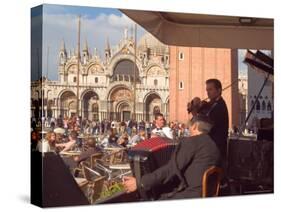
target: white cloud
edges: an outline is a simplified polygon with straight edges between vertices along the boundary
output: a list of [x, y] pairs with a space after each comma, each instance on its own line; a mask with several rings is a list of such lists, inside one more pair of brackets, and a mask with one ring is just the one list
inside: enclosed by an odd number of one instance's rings
[[108, 21], [111, 26], [116, 27], [122, 28], [132, 25], [134, 22], [126, 16], [123, 13], [122, 16], [118, 16], [114, 14], [112, 14], [108, 16]]
[[[51, 80], [57, 79], [57, 73], [58, 55], [62, 40], [64, 39], [67, 51], [72, 50], [77, 46], [77, 41], [78, 19], [76, 15], [70, 14], [51, 14], [45, 13], [43, 20], [43, 74], [46, 75], [47, 71], [46, 69], [47, 65], [47, 49], [49, 45], [49, 68], [48, 75]], [[104, 50], [106, 38], [109, 37], [110, 45], [113, 46], [117, 45], [120, 40], [123, 36], [123, 32], [126, 27], [130, 28], [134, 24], [128, 17], [123, 14], [119, 16], [115, 14], [111, 14], [107, 15], [102, 13], [94, 19], [87, 16], [81, 16], [81, 51], [84, 45], [86, 39], [91, 52], [93, 52], [93, 48], [97, 48], [101, 56], [102, 56]], [[143, 33], [143, 29], [139, 28], [138, 32]]]

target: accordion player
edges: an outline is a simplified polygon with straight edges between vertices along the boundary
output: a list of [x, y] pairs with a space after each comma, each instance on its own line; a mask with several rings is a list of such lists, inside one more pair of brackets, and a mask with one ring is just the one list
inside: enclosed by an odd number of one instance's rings
[[[132, 171], [134, 176], [136, 177], [137, 183], [139, 183], [142, 176], [148, 173], [152, 172], [158, 168], [164, 165], [169, 161], [177, 143], [170, 139], [162, 137], [156, 137], [145, 140], [129, 150], [128, 155]], [[173, 186], [172, 185], [179, 182], [175, 182], [171, 181], [170, 184], [150, 190], [149, 192], [139, 191], [140, 200], [153, 200], [162, 199], [163, 195], [170, 192]]]

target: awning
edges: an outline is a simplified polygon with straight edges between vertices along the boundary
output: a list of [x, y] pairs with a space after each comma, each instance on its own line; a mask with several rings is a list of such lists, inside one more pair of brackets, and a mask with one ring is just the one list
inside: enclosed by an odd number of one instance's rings
[[274, 19], [226, 16], [208, 15], [182, 13], [162, 12], [152, 11], [130, 10], [121, 9], [122, 12], [134, 21], [156, 37], [162, 42], [167, 45], [185, 46], [194, 47], [230, 48], [245, 49], [264, 49], [273, 50], [274, 30]]

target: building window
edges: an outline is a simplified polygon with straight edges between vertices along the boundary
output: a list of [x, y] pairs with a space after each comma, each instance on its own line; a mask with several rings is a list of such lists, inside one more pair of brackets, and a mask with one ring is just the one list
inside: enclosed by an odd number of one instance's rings
[[160, 113], [160, 107], [159, 106], [155, 106], [153, 109], [153, 113], [154, 115]]
[[272, 109], [271, 104], [272, 103], [268, 102], [267, 107], [267, 111], [271, 111]]
[[73, 81], [75, 84], [76, 80], [76, 77], [73, 77]]
[[98, 77], [95, 77], [95, 83], [98, 83]]
[[184, 54], [185, 53], [181, 52], [179, 54], [179, 60], [184, 60]]
[[258, 100], [256, 104], [256, 108], [257, 112], [259, 112], [261, 108], [261, 106], [259, 100]]
[[158, 84], [158, 80], [156, 78], [154, 81], [154, 86], [157, 86]]
[[253, 99], [251, 102], [251, 109], [253, 107], [254, 103]]
[[265, 111], [266, 109], [266, 105], [265, 101], [262, 101], [262, 110]]
[[182, 90], [184, 89], [184, 85], [183, 81], [180, 81], [179, 84], [179, 89]]

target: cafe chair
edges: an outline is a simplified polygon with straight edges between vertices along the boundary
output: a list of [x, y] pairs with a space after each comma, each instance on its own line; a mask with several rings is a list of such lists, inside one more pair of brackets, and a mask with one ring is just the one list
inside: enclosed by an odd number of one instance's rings
[[101, 159], [103, 155], [102, 153], [95, 153], [91, 155], [90, 160], [90, 167], [93, 169], [95, 167], [96, 161], [97, 159]]
[[74, 178], [79, 187], [83, 192], [84, 193], [86, 193], [88, 183], [90, 183], [84, 178], [76, 177]]
[[105, 176], [103, 176], [98, 172], [94, 170], [89, 167], [87, 162], [81, 162], [83, 176], [88, 182], [88, 187], [87, 196], [91, 204], [95, 202], [100, 196], [101, 192], [102, 192], [105, 179]]
[[212, 166], [206, 170], [203, 175], [202, 182], [202, 197], [215, 197], [219, 195], [219, 191], [221, 179], [222, 179], [223, 172], [221, 168], [214, 166]]
[[100, 163], [104, 166], [109, 167], [111, 165], [115, 164], [122, 163], [125, 158], [125, 153], [124, 149], [120, 149], [118, 150], [112, 151], [112, 152], [108, 154], [103, 156], [99, 161], [98, 159], [99, 163]]

